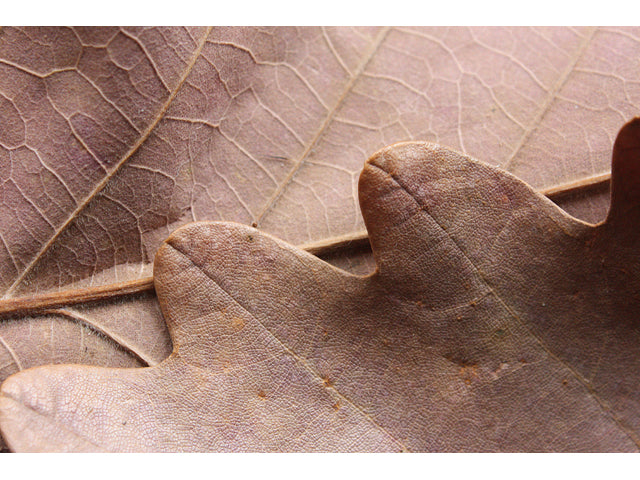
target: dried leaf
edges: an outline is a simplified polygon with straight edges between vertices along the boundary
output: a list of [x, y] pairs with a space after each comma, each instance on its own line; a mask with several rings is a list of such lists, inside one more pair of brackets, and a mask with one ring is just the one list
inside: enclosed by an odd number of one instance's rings
[[[0, 289], [7, 299], [50, 291], [65, 293], [79, 287], [129, 281], [149, 275], [157, 247], [172, 230], [192, 220], [229, 220], [251, 224], [298, 245], [361, 231], [363, 227], [355, 197], [357, 175], [368, 153], [399, 140], [431, 140], [454, 147], [503, 166], [542, 190], [606, 171], [612, 137], [621, 123], [638, 109], [637, 66], [626, 59], [637, 57], [639, 46], [634, 29], [549, 28], [213, 28], [54, 28], [0, 29], [0, 187]], [[152, 334], [147, 338], [126, 325], [132, 313], [113, 308], [107, 326], [102, 318], [88, 318], [98, 331], [120, 325], [118, 336], [139, 351], [150, 351], [169, 339]], [[24, 319], [35, 342], [26, 350], [37, 354], [6, 365], [6, 373], [54, 359], [37, 353], [49, 347], [40, 342], [56, 324]], [[607, 203], [607, 191], [565, 200], [565, 206], [582, 218], [593, 221], [603, 218]], [[23, 339], [4, 328], [0, 326], [6, 356]], [[68, 360], [91, 363], [100, 352], [89, 350], [87, 355], [75, 355]], [[154, 310], [145, 305], [134, 316], [151, 319]], [[72, 342], [79, 342], [81, 327]]]
[[[59, 292], [61, 299], [84, 287], [123, 283], [150, 275], [156, 249], [171, 231], [193, 220], [229, 220], [249, 224], [294, 243], [329, 243], [334, 236], [352, 235], [364, 229], [356, 200], [356, 178], [367, 155], [387, 144], [403, 140], [430, 140], [451, 146], [508, 169], [542, 191], [607, 172], [608, 153], [618, 126], [638, 112], [640, 64], [628, 61], [639, 56], [638, 29], [622, 28], [133, 28], [4, 28], [0, 29], [0, 286], [3, 302], [47, 292]], [[157, 364], [172, 348], [154, 295], [145, 293], [0, 320], [0, 380], [21, 369], [49, 363], [71, 363], [127, 367]], [[605, 217], [609, 192], [603, 183], [556, 200], [571, 213], [592, 223]], [[335, 264], [363, 274], [372, 268], [369, 252], [358, 249], [324, 256]]]
[[451, 150], [429, 143], [400, 143], [381, 150], [368, 161], [360, 178], [360, 202], [377, 264], [376, 273], [363, 277], [351, 275], [256, 229], [232, 223], [195, 223], [173, 233], [157, 254], [154, 273], [158, 295], [174, 344], [173, 354], [158, 366], [140, 369], [111, 369], [77, 366], [45, 366], [16, 374], [3, 383], [0, 400], [0, 428], [13, 450], [199, 451], [203, 450], [484, 451], [637, 451], [640, 445], [639, 344], [640, 271], [638, 265], [640, 198], [640, 122], [639, 118], [622, 129], [613, 151], [612, 206], [605, 223], [594, 226], [575, 219], [515, 177]]
[[[195, 219], [227, 219], [250, 223], [289, 173], [295, 159], [302, 158], [314, 135], [329, 115], [324, 105], [336, 102], [361, 58], [366, 53], [376, 29], [320, 29], [128, 28], [6, 28], [0, 31], [0, 141], [2, 145], [0, 167], [0, 287], [5, 299], [58, 290], [62, 297], [77, 288], [127, 281], [149, 275], [157, 246], [178, 226]], [[58, 347], [50, 355], [50, 336], [61, 324], [73, 329], [66, 350], [73, 350], [89, 332], [81, 321], [73, 327], [68, 324], [75, 312], [47, 312], [46, 319], [25, 318], [1, 324], [3, 378], [24, 367], [55, 362], [77, 362], [129, 367], [139, 361], [88, 347], [65, 357]], [[93, 333], [110, 331], [115, 341], [95, 348], [150, 352], [171, 344], [156, 306], [133, 299], [125, 309], [121, 298], [97, 306], [104, 314], [93, 316], [93, 305], [84, 319]]]

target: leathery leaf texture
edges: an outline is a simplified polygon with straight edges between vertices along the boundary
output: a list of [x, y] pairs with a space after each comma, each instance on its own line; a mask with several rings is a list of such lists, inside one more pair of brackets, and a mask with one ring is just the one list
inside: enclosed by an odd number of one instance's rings
[[640, 444], [640, 398], [638, 224], [640, 213], [640, 120], [625, 125], [614, 146], [611, 209], [605, 222], [594, 226], [575, 219], [513, 176], [451, 150], [430, 143], [397, 143], [378, 152], [366, 163], [359, 182], [360, 203], [378, 268], [374, 274], [363, 278], [339, 270], [309, 254], [250, 227], [231, 223], [193, 223], [174, 232], [159, 250], [153, 267], [157, 293], [175, 347], [170, 358], [151, 368], [114, 369], [85, 366], [44, 366], [17, 373], [3, 383], [0, 400], [0, 429], [11, 448], [18, 451], [403, 451], [637, 451]]

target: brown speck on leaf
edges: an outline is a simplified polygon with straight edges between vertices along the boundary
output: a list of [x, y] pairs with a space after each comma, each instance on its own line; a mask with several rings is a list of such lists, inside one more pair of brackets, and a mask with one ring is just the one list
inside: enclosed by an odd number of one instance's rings
[[475, 363], [471, 365], [464, 365], [459, 369], [459, 374], [463, 379], [468, 386], [471, 382], [471, 381], [478, 378], [478, 370], [477, 372], [478, 367]]
[[243, 329], [245, 325], [245, 321], [243, 318], [239, 317], [234, 317], [231, 322], [231, 326], [235, 332], [239, 331]]
[[257, 395], [259, 395], [257, 396], [263, 399], [266, 398], [266, 394], [263, 390], [259, 390]]

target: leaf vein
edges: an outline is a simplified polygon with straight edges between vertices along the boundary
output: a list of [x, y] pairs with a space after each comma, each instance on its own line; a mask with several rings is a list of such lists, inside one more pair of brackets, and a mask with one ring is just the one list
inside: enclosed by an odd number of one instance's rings
[[573, 60], [567, 67], [554, 86], [550, 91], [541, 107], [538, 111], [532, 123], [524, 132], [515, 148], [510, 156], [502, 167], [505, 170], [509, 171], [512, 167], [516, 157], [539, 126], [541, 121], [549, 109], [564, 85], [565, 85], [580, 59], [582, 58], [586, 50], [591, 43], [597, 29], [592, 29], [581, 44]]
[[137, 152], [140, 147], [150, 136], [154, 129], [162, 119], [167, 110], [184, 83], [191, 72], [205, 44], [212, 27], [209, 27], [205, 33], [198, 48], [195, 50], [190, 62], [185, 70], [181, 79], [177, 84], [174, 90], [158, 113], [154, 122], [150, 124], [143, 134], [133, 146], [114, 167], [109, 174], [103, 178], [103, 179], [76, 208], [69, 216], [65, 222], [59, 227], [45, 244], [41, 248], [23, 271], [15, 280], [5, 293], [5, 297], [11, 297], [17, 288], [36, 265], [43, 256], [57, 240], [64, 230], [65, 231], [91, 201], [106, 185], [126, 162]]
[[528, 326], [520, 317], [496, 291], [492, 287], [482, 272], [468, 256], [464, 250], [447, 230], [427, 209], [409, 189], [384, 169], [372, 163], [368, 164], [382, 171], [408, 195], [420, 208], [423, 213], [433, 220], [433, 222], [437, 225], [476, 272], [479, 278], [485, 285], [508, 313], [522, 326], [547, 354], [552, 359], [566, 368], [583, 386], [596, 402], [604, 414], [610, 417], [614, 422], [630, 439], [636, 446], [640, 448], [640, 440], [635, 433], [623, 425], [621, 421], [614, 412], [606, 407], [606, 402], [598, 396], [595, 390], [583, 376], [550, 349], [543, 341], [540, 337], [530, 330]]
[[[294, 359], [314, 378], [323, 383], [322, 376], [312, 368], [306, 360], [300, 356], [288, 346], [268, 328], [263, 324], [258, 317], [246, 307], [237, 299], [222, 287], [217, 280], [208, 274], [201, 266], [197, 264], [185, 253], [171, 244], [167, 244], [178, 253], [188, 260], [195, 267], [207, 277], [228, 296], [228, 298], [254, 319], [259, 326], [269, 335]], [[386, 435], [397, 445], [404, 451], [409, 451], [409, 449], [378, 423], [357, 404], [342, 393], [334, 385], [326, 388], [331, 388], [339, 397], [349, 404], [363, 417], [380, 431]]]
[[368, 53], [364, 57], [356, 71], [351, 77], [337, 101], [329, 111], [322, 124], [286, 177], [272, 195], [256, 218], [256, 223], [260, 223], [263, 219], [273, 207], [291, 182], [293, 178], [298, 172], [313, 149], [333, 121], [346, 96], [351, 92], [356, 83], [361, 77], [365, 69], [373, 57], [380, 47], [387, 35], [389, 28], [385, 28], [379, 32]]

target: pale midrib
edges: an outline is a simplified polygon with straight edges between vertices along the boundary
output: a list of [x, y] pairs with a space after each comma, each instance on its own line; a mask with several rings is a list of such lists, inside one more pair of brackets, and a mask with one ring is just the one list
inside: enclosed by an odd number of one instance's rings
[[593, 27], [587, 36], [581, 43], [572, 61], [567, 66], [547, 96], [544, 103], [538, 111], [534, 119], [529, 128], [525, 130], [519, 141], [508, 160], [500, 167], [509, 172], [517, 155], [518, 155], [533, 133], [539, 126], [542, 119], [552, 104], [559, 92], [566, 83], [579, 60], [581, 59], [594, 36], [597, 29]]
[[529, 327], [509, 305], [493, 288], [482, 272], [467, 255], [465, 251], [445, 228], [444, 226], [440, 224], [407, 188], [388, 172], [382, 168], [374, 164], [370, 163], [369, 165], [378, 169], [386, 175], [408, 195], [420, 208], [423, 213], [429, 216], [453, 244], [460, 253], [475, 270], [479, 278], [514, 320], [523, 327], [549, 357], [566, 368], [589, 393], [601, 409], [604, 414], [609, 416], [622, 432], [624, 432], [635, 445], [640, 449], [640, 440], [635, 432], [626, 427], [621, 420], [611, 408], [607, 408], [606, 402], [600, 398], [596, 391], [582, 375], [569, 364], [553, 352], [539, 336], [532, 331]]
[[[199, 265], [194, 262], [188, 255], [172, 245], [170, 245], [174, 250], [185, 258], [205, 276], [208, 278], [234, 302], [238, 306], [250, 316], [266, 332], [305, 370], [315, 379], [320, 382], [324, 381], [322, 377], [304, 358], [299, 355], [266, 326], [264, 323], [237, 299], [223, 288], [216, 279], [211, 276]], [[408, 447], [397, 439], [384, 427], [380, 425], [360, 406], [350, 399], [337, 389], [335, 385], [327, 388], [331, 388], [344, 402], [352, 406], [355, 411], [374, 426], [381, 432], [388, 436], [391, 441], [401, 448], [402, 451], [409, 451]]]
[[64, 223], [57, 228], [49, 239], [41, 248], [4, 294], [4, 298], [9, 298], [20, 285], [25, 278], [34, 268], [43, 256], [55, 243], [59, 237], [89, 204], [95, 197], [108, 183], [127, 161], [138, 151], [141, 146], [148, 139], [155, 128], [163, 118], [165, 113], [176, 96], [192, 70], [200, 54], [213, 27], [208, 27], [176, 86], [167, 99], [159, 111], [154, 120], [141, 135], [136, 143], [132, 146], [115, 166], [94, 188], [75, 209], [70, 215]]
[[255, 218], [255, 222], [258, 226], [266, 214], [271, 210], [306, 160], [310, 153], [327, 130], [341, 106], [346, 96], [350, 93], [369, 63], [376, 53], [391, 27], [385, 27], [379, 32], [368, 51], [345, 86], [341, 94], [335, 103], [329, 111], [320, 127], [289, 172], [287, 176], [280, 184], [260, 212]]

